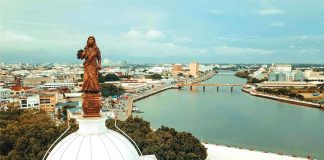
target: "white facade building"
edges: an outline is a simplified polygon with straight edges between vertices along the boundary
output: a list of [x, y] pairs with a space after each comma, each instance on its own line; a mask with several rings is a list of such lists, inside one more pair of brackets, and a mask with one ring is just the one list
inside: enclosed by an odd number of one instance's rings
[[39, 108], [40, 106], [40, 99], [38, 94], [34, 94], [36, 95], [27, 95], [23, 97], [21, 97], [20, 102], [20, 108], [23, 109], [35, 108]]
[[292, 70], [292, 66], [289, 64], [272, 64], [271, 68], [270, 66], [270, 71], [277, 72], [282, 72], [286, 73], [287, 72], [291, 72]]
[[0, 98], [8, 98], [10, 96], [11, 90], [10, 89], [0, 88]]
[[64, 87], [71, 88], [75, 87], [75, 83], [45, 83], [45, 84], [40, 86], [40, 88], [60, 88]]

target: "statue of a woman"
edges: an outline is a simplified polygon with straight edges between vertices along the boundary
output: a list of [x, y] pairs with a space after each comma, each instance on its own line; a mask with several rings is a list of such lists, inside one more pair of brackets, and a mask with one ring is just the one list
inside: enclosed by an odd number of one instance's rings
[[99, 49], [96, 44], [96, 41], [94, 36], [89, 36], [91, 37], [88, 37], [87, 43], [84, 49], [84, 51], [79, 51], [78, 56], [78, 58], [83, 59], [85, 59], [84, 64], [83, 62], [84, 68], [83, 82], [82, 91], [85, 93], [96, 93], [100, 92], [100, 86], [98, 81], [99, 75], [98, 73], [101, 68], [101, 54]]
[[83, 96], [83, 101], [82, 106], [84, 114], [83, 117], [100, 117], [101, 103], [100, 87], [98, 77], [99, 79], [99, 73], [98, 73], [101, 68], [101, 54], [99, 49], [96, 44], [95, 37], [91, 36], [87, 39], [87, 43], [84, 49], [85, 50], [79, 50], [77, 56], [80, 59], [85, 59], [84, 64], [83, 62], [84, 67], [83, 84], [82, 88]]

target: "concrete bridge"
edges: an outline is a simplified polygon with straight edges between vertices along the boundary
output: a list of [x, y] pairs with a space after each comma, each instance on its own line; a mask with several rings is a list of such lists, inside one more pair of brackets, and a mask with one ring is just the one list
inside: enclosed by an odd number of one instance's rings
[[178, 88], [184, 87], [186, 86], [190, 87], [190, 90], [192, 90], [193, 85], [194, 87], [201, 86], [203, 87], [203, 91], [207, 90], [206, 89], [206, 86], [213, 86], [217, 87], [217, 91], [218, 91], [220, 86], [227, 86], [231, 87], [231, 92], [233, 92], [233, 87], [236, 86], [242, 86], [246, 84], [223, 84], [219, 83], [209, 84], [200, 83], [184, 84], [179, 84], [181, 83], [177, 84]]

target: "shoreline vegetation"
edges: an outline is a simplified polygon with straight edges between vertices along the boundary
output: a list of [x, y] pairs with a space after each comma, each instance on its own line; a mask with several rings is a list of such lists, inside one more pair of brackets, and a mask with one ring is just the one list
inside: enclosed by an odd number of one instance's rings
[[249, 75], [253, 73], [253, 72], [252, 70], [248, 71], [247, 70], [243, 71], [237, 71], [235, 74], [236, 77], [247, 79], [247, 82], [245, 83], [251, 84], [256, 83], [260, 83], [264, 81], [267, 81], [267, 79], [260, 79], [262, 80], [255, 78], [254, 78]]
[[287, 97], [282, 96], [278, 96], [270, 94], [263, 93], [256, 90], [252, 90], [244, 88], [242, 88], [242, 91], [249, 94], [253, 96], [269, 99], [274, 100], [291, 104], [302, 106], [308, 107], [317, 108], [324, 110], [324, 105], [316, 103], [305, 101], [299, 99], [295, 99]]

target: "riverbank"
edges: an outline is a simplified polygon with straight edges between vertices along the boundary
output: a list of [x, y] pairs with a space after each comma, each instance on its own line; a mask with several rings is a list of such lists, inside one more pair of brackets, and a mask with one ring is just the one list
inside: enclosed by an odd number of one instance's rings
[[303, 101], [298, 100], [289, 98], [276, 96], [267, 94], [260, 93], [254, 90], [250, 90], [245, 88], [242, 88], [242, 91], [249, 94], [253, 96], [265, 98], [274, 100], [291, 104], [298, 105], [302, 106], [315, 108], [324, 109], [324, 106], [320, 104], [316, 103], [309, 102]]
[[[146, 93], [142, 95], [132, 98], [131, 97], [128, 101], [127, 107], [126, 118], [132, 116], [133, 107], [134, 102], [135, 102], [139, 100], [143, 99], [158, 93], [165, 91], [169, 89], [178, 89], [178, 86], [174, 85], [170, 86], [169, 86], [152, 91], [153, 92]], [[199, 78], [194, 81], [190, 82], [193, 83], [197, 83], [205, 81], [215, 76], [217, 73], [212, 71], [203, 76]]]
[[208, 155], [206, 160], [236, 160], [240, 159], [255, 160], [305, 160], [308, 158], [295, 157], [288, 155], [278, 154], [274, 153], [270, 153], [252, 150], [247, 149], [230, 147], [219, 145], [202, 143], [207, 149], [207, 155]]
[[213, 77], [218, 73], [216, 72], [212, 71], [203, 76], [191, 82], [192, 83], [197, 83], [202, 82], [208, 80]]
[[169, 89], [176, 88], [175, 86], [170, 86], [166, 87], [152, 91], [153, 92], [146, 93], [142, 95], [132, 98], [131, 97], [128, 101], [127, 107], [126, 118], [131, 117], [132, 115], [133, 108], [134, 104], [133, 106], [134, 102], [136, 102], [137, 101], [153, 95], [164, 91]]

